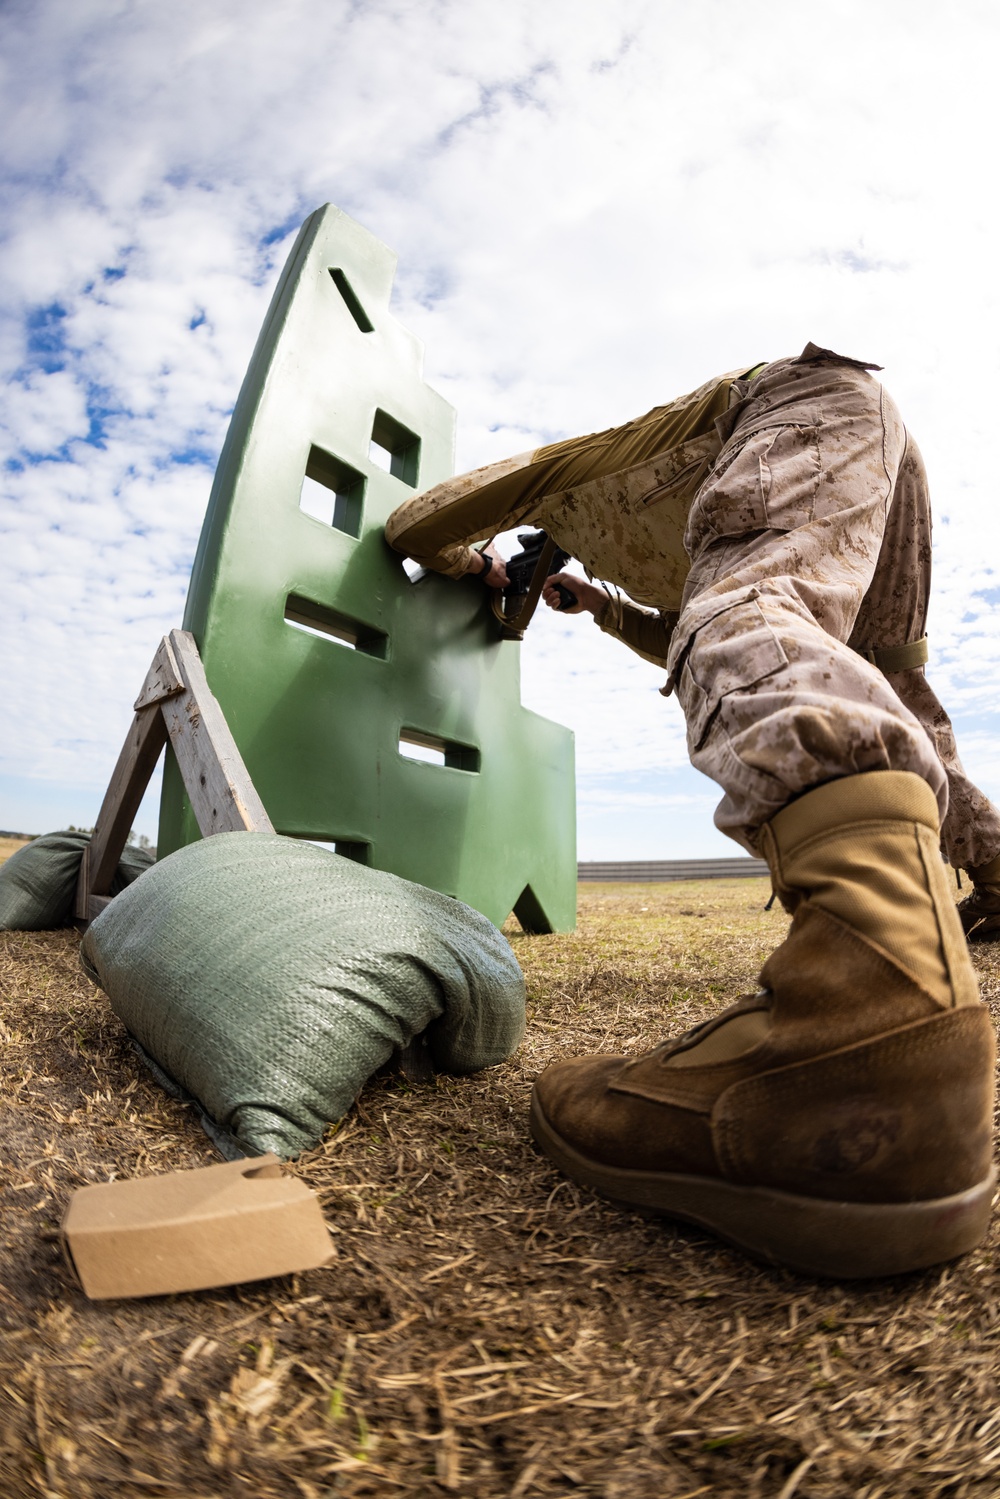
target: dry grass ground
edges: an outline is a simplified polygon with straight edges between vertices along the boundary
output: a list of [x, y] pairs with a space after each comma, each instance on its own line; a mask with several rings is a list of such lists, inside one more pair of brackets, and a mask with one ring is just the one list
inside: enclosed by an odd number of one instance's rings
[[[524, 1122], [530, 1081], [549, 1060], [584, 1051], [637, 1051], [746, 990], [785, 928], [781, 912], [764, 913], [765, 883], [752, 880], [649, 886], [582, 886], [579, 932], [568, 938], [511, 937], [529, 982], [529, 1036], [514, 1061], [485, 1075], [416, 1089], [389, 1077], [372, 1082], [346, 1123], [294, 1168], [321, 1195], [337, 1256], [325, 1269], [268, 1283], [142, 1302], [88, 1303], [61, 1258], [56, 1228], [72, 1188], [106, 1178], [211, 1163], [212, 1150], [188, 1110], [166, 1098], [138, 1065], [119, 1023], [79, 971], [74, 932], [0, 935], [0, 1147], [4, 1210], [0, 1265], [0, 1494], [5, 1499], [175, 1495], [190, 1499], [350, 1496], [598, 1496], [602, 1499], [787, 1499], [995, 1496], [1000, 1492], [1000, 1264], [996, 1229], [982, 1248], [954, 1266], [881, 1284], [834, 1285], [761, 1268], [703, 1234], [621, 1213], [563, 1180], [531, 1147]], [[1000, 996], [1000, 946], [977, 954], [987, 999]]]

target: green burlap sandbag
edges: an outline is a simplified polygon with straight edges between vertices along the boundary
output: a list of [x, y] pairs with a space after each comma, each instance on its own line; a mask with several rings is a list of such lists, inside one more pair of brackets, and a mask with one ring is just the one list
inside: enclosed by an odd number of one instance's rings
[[[83, 852], [90, 840], [90, 834], [64, 831], [42, 836], [21, 848], [0, 866], [0, 930], [39, 930], [56, 928], [67, 924], [72, 913]], [[151, 867], [155, 856], [149, 851], [128, 846], [122, 854], [112, 886], [112, 894], [117, 894]]]
[[326, 1125], [344, 1116], [365, 1081], [399, 1048], [424, 1031], [435, 1068], [462, 1074], [495, 1064], [510, 1054], [524, 1033], [523, 977], [508, 943], [486, 918], [454, 899], [299, 841], [268, 833], [218, 834], [166, 857], [107, 907], [85, 934], [80, 958], [144, 1052], [204, 1110], [219, 1148], [291, 1157], [319, 1140]]

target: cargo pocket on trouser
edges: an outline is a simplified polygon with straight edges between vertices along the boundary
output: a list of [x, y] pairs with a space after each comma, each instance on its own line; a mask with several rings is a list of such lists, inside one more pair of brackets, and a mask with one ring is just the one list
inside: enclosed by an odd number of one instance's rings
[[[736, 693], [747, 692], [788, 664], [787, 653], [754, 597], [744, 597], [736, 602], [724, 603], [707, 619], [700, 619], [677, 655], [673, 678], [686, 721], [689, 753], [694, 757], [704, 746], [721, 715], [724, 740], [728, 743], [724, 722], [726, 701]], [[699, 760], [699, 768], [726, 786], [726, 777]]]
[[797, 425], [774, 425], [730, 439], [692, 504], [685, 536], [685, 546], [691, 558], [706, 544], [723, 537], [735, 538], [769, 529], [790, 530], [813, 521], [822, 468], [817, 428]]

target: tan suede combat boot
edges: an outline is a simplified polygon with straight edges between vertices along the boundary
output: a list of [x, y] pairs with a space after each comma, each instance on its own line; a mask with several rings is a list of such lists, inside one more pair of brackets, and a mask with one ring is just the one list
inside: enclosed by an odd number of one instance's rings
[[991, 1163], [994, 1032], [977, 986], [939, 852], [937, 802], [924, 780], [910, 773], [885, 771], [846, 777], [812, 791], [785, 808], [765, 830], [764, 844], [775, 887], [794, 918], [787, 938], [763, 966], [760, 993], [743, 998], [720, 1016], [636, 1059], [594, 1056], [554, 1064], [537, 1080], [530, 1123], [537, 1143], [569, 1176], [614, 1200], [696, 1222], [766, 1259], [809, 1273], [846, 1277], [877, 1276], [920, 1268], [962, 1254], [980, 1241], [988, 1224], [995, 1179]]
[[968, 869], [968, 873], [973, 882], [973, 891], [959, 903], [957, 909], [967, 940], [971, 942], [1000, 940], [1000, 855], [985, 865]]

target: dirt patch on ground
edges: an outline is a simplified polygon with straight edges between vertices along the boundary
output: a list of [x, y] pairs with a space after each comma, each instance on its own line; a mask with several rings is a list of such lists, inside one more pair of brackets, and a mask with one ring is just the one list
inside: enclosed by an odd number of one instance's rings
[[[751, 880], [648, 886], [582, 886], [580, 930], [570, 938], [511, 937], [529, 982], [529, 1037], [513, 1062], [478, 1077], [413, 1089], [398, 1078], [372, 1082], [344, 1125], [294, 1167], [321, 1195], [337, 1257], [321, 1271], [252, 1286], [132, 1303], [88, 1303], [62, 1259], [56, 1230], [71, 1189], [94, 1181], [211, 1163], [216, 1157], [189, 1110], [165, 1097], [138, 1063], [121, 1026], [80, 972], [73, 932], [0, 935], [0, 1151], [3, 1210], [0, 1273], [0, 1495], [90, 1499], [163, 1494], [190, 1499], [463, 1494], [483, 1499], [580, 1494], [616, 1499], [746, 1496], [750, 1499], [995, 1496], [1000, 1488], [1000, 1394], [997, 1381], [1000, 1291], [997, 1230], [980, 1250], [947, 1269], [850, 1288], [763, 1269], [702, 1234], [617, 1211], [562, 1179], [531, 1147], [524, 1120], [531, 1080], [550, 1059], [589, 1051], [638, 1051], [747, 990], [786, 926], [779, 910], [764, 915], [765, 882]], [[1000, 995], [1000, 945], [976, 954], [988, 1000]]]

